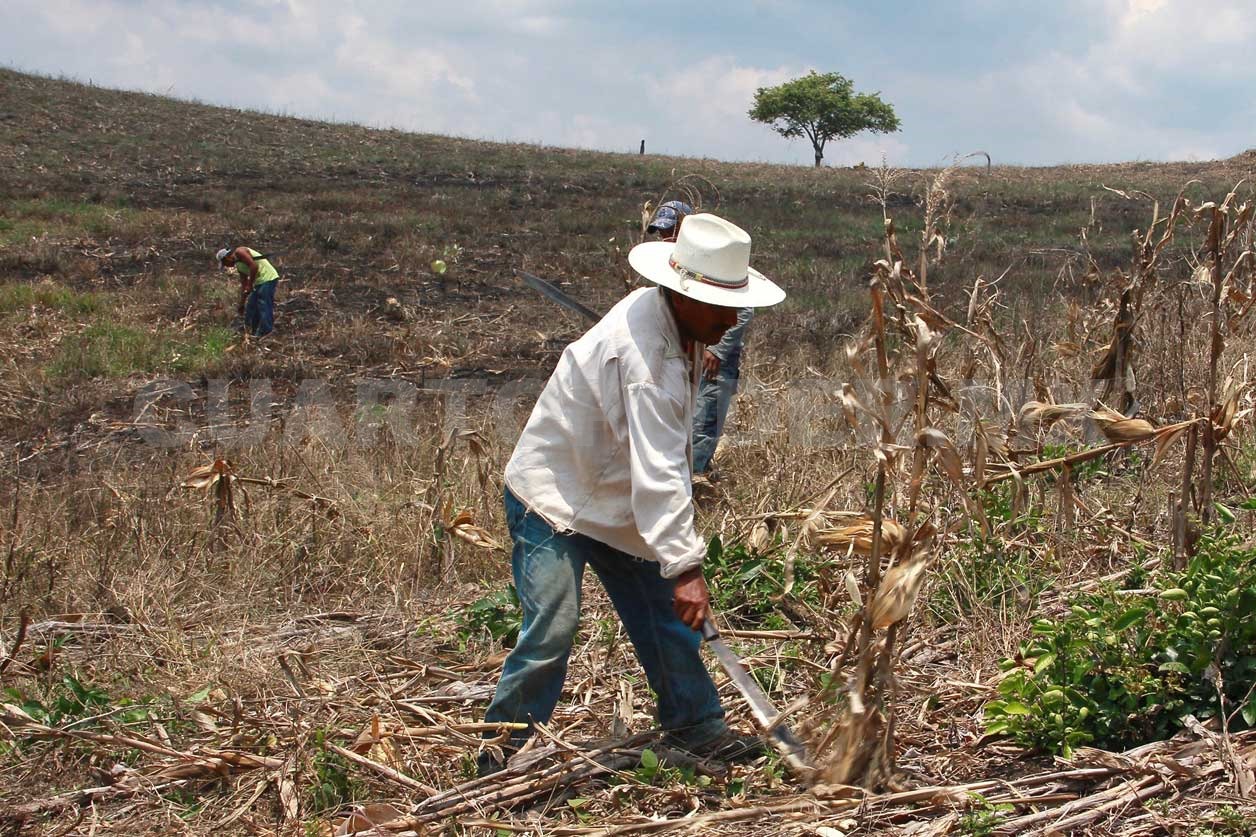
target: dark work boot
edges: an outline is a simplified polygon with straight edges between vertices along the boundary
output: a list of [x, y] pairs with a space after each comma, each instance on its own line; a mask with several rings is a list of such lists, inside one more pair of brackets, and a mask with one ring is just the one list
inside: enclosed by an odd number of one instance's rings
[[750, 762], [766, 754], [767, 750], [763, 741], [759, 736], [742, 734], [727, 728], [711, 739], [697, 744], [685, 742], [672, 735], [667, 736], [665, 740], [667, 744], [701, 759], [729, 763]]

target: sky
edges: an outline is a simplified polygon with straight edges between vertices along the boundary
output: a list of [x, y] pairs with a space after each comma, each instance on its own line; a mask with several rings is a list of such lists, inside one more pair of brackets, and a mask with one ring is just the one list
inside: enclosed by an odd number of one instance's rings
[[127, 0], [2, 0], [0, 15], [0, 64], [17, 69], [236, 107], [421, 132], [633, 153], [644, 138], [648, 152], [694, 157], [811, 165], [813, 152], [807, 139], [788, 140], [746, 117], [756, 90], [814, 71], [842, 73], [862, 92], [877, 92], [896, 109], [902, 130], [835, 140], [825, 150], [825, 164], [939, 165], [968, 152], [987, 151], [996, 164], [1049, 165], [1064, 163], [1217, 159], [1256, 146], [1256, 20], [1251, 0], [744, 0], [621, 3], [591, 0]]

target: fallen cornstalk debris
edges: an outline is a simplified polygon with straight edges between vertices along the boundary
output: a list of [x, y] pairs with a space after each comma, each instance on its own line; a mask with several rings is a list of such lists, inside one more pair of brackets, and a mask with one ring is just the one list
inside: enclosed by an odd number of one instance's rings
[[403, 818], [377, 826], [374, 830], [356, 832], [360, 837], [392, 835], [399, 837], [421, 834], [424, 826], [447, 819], [474, 813], [481, 817], [520, 806], [590, 779], [616, 772], [641, 762], [642, 748], [658, 740], [660, 734], [651, 731], [585, 751], [574, 750], [567, 746], [557, 745], [536, 753], [520, 755], [521, 767], [508, 767], [495, 774], [474, 779], [432, 796], [417, 805]]
[[[1201, 739], [1188, 732], [1166, 741], [1154, 742], [1119, 754], [1082, 747], [1068, 768], [1019, 777], [990, 779], [952, 785], [931, 785], [891, 793], [873, 794], [849, 785], [819, 785], [807, 793], [767, 804], [673, 817], [605, 822], [596, 826], [554, 826], [552, 834], [598, 836], [653, 834], [682, 829], [694, 832], [739, 822], [744, 830], [759, 820], [852, 817], [874, 823], [920, 821], [943, 817], [968, 808], [977, 797], [990, 806], [1007, 806], [1028, 811], [999, 821], [995, 834], [1004, 835], [1067, 833], [1164, 793], [1181, 794], [1199, 783], [1225, 775], [1230, 754], [1247, 765], [1256, 764], [1256, 730], [1231, 736], [1227, 752], [1214, 734]], [[509, 820], [490, 819], [493, 815], [548, 797], [637, 763], [642, 749], [654, 736], [647, 734], [579, 753], [562, 744], [525, 759], [522, 767], [467, 782], [419, 802], [409, 814], [356, 833], [360, 837], [416, 837], [436, 822], [454, 820], [462, 827], [515, 829]]]
[[0, 723], [13, 732], [19, 731], [30, 737], [62, 738], [96, 745], [110, 752], [136, 750], [162, 759], [144, 772], [119, 764], [110, 772], [115, 781], [109, 785], [65, 793], [0, 811], [0, 821], [23, 823], [30, 817], [110, 798], [130, 796], [142, 791], [155, 792], [193, 780], [226, 778], [236, 773], [258, 769], [277, 770], [284, 765], [283, 759], [236, 750], [207, 750], [195, 753], [180, 751], [136, 736], [59, 728], [36, 722], [15, 706], [4, 705], [0, 714]]

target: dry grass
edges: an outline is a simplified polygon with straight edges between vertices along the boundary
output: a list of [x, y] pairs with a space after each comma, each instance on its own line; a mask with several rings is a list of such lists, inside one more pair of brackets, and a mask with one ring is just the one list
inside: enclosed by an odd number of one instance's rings
[[[429, 816], [447, 833], [661, 831], [695, 810], [708, 833], [891, 833], [913, 819], [941, 833], [963, 833], [982, 803], [1009, 799], [1021, 819], [1082, 797], [1071, 813], [1099, 833], [1152, 834], [1222, 822], [1235, 783], [1207, 732], [1118, 762], [1089, 753], [1068, 777], [1044, 758], [984, 737], [980, 710], [1034, 618], [1063, 609], [1067, 593], [1187, 548], [1187, 515], [1169, 512], [1182, 490], [1188, 429], [1208, 427], [1218, 447], [1212, 499], [1235, 509], [1253, 488], [1256, 457], [1245, 419], [1251, 407], [1252, 281], [1244, 190], [1233, 201], [1223, 259], [1200, 198], [1223, 199], [1251, 163], [918, 173], [808, 170], [538, 150], [236, 114], [226, 135], [221, 111], [4, 73], [0, 110], [23, 115], [0, 123], [0, 255], [0, 317], [11, 335], [0, 379], [5, 484], [0, 491], [0, 688], [9, 688], [0, 739], [0, 805], [18, 834], [321, 834], [363, 802], [390, 802], [372, 816]], [[513, 266], [564, 279], [585, 302], [605, 309], [626, 287], [622, 254], [638, 232], [642, 203], [656, 201], [681, 170], [710, 179], [726, 212], [755, 233], [757, 263], [792, 292], [789, 304], [754, 323], [743, 386], [719, 460], [725, 478], [699, 511], [702, 530], [780, 564], [778, 588], [752, 581], [761, 624], [734, 640], [779, 705], [814, 698], [791, 716], [815, 745], [836, 729], [881, 749], [831, 780], [879, 791], [925, 787], [915, 797], [804, 789], [772, 761], [706, 777], [638, 772], [645, 736], [613, 752], [616, 785], [563, 748], [651, 728], [651, 700], [618, 622], [595, 584], [551, 736], [550, 785], [527, 773], [528, 806], [517, 809], [486, 799], [445, 819], [440, 794], [468, 780], [485, 699], [502, 660], [501, 642], [466, 626], [470, 606], [506, 581], [499, 475], [541, 381], [580, 323], [511, 285]], [[231, 292], [209, 269], [209, 252], [241, 236], [273, 248], [284, 271], [277, 335], [260, 344], [220, 340]], [[862, 667], [864, 703], [880, 714], [872, 737], [850, 722], [850, 676]], [[66, 708], [55, 724], [23, 719], [19, 697]], [[1139, 772], [1170, 750], [1188, 766], [1181, 777]], [[1203, 513], [1199, 465], [1187, 470], [1187, 502]], [[1143, 199], [1104, 191], [1102, 184], [1158, 195], [1174, 221]], [[728, 684], [719, 681], [734, 723], [752, 725]], [[881, 320], [869, 319], [868, 276], [877, 275]], [[120, 132], [141, 109], [149, 136]], [[57, 142], [33, 142], [56, 116]], [[982, 781], [1021, 777], [1018, 791]], [[1211, 264], [1224, 265], [1219, 301]]]

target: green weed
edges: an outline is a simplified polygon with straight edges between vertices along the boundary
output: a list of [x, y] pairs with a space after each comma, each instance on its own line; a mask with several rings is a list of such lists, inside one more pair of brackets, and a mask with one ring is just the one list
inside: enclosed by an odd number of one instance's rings
[[522, 613], [518, 596], [512, 583], [504, 589], [480, 598], [467, 607], [457, 619], [459, 625], [458, 634], [464, 645], [467, 641], [488, 636], [508, 647], [515, 645], [522, 623]]
[[975, 793], [971, 795], [973, 806], [961, 816], [957, 824], [960, 833], [972, 837], [993, 837], [1006, 815], [1014, 810], [1014, 806], [1005, 803], [993, 804], [988, 801], [980, 794]]
[[155, 716], [155, 701], [149, 698], [139, 700], [112, 697], [103, 687], [83, 682], [73, 674], [68, 674], [47, 688], [46, 694], [35, 696], [21, 691], [15, 687], [5, 688], [2, 693], [34, 720], [47, 726], [88, 725], [98, 716], [108, 714], [112, 723], [124, 725], [151, 721]]
[[[723, 616], [743, 626], [764, 629], [782, 629], [791, 626], [780, 612], [777, 604], [785, 590], [785, 559], [782, 551], [759, 553], [741, 543], [725, 548], [716, 535], [709, 541], [707, 557], [703, 567], [710, 590], [713, 608]], [[795, 563], [792, 597], [807, 604], [818, 605], [820, 599], [816, 581], [818, 572], [828, 562], [815, 556], [799, 555]]]
[[1256, 832], [1256, 815], [1245, 813], [1231, 806], [1223, 806], [1204, 816], [1206, 823], [1199, 825], [1189, 832], [1189, 837], [1248, 837]]
[[221, 359], [236, 335], [228, 328], [216, 327], [202, 332], [196, 340], [175, 339], [162, 334], [141, 330], [115, 322], [99, 321], [89, 326], [81, 335], [65, 340], [47, 368], [49, 375], [57, 380], [81, 380], [101, 377], [115, 378], [137, 373], [162, 371], [179, 372], [201, 371]]
[[310, 791], [315, 811], [332, 811], [338, 809], [355, 800], [359, 789], [358, 784], [350, 773], [349, 764], [342, 756], [326, 748], [326, 732], [321, 730], [316, 732], [314, 742], [316, 749], [312, 760], [313, 782]]
[[78, 292], [57, 283], [47, 281], [34, 284], [20, 283], [0, 286], [0, 314], [6, 314], [24, 310], [37, 306], [54, 310], [73, 316], [81, 316], [95, 313], [103, 309], [107, 304], [101, 295], [89, 292]]
[[97, 203], [60, 198], [11, 202], [2, 209], [6, 216], [0, 220], [0, 245], [14, 246], [28, 242], [33, 238], [47, 234], [60, 238], [82, 236], [109, 237], [116, 227], [134, 214], [134, 210], [121, 204]]
[[692, 767], [688, 766], [677, 767], [664, 765], [653, 751], [647, 748], [642, 751], [640, 764], [633, 772], [634, 779], [643, 784], [661, 786], [679, 784], [697, 787], [708, 787], [711, 783], [711, 777], [704, 775], [697, 775]]
[[930, 590], [929, 607], [934, 616], [946, 623], [954, 622], [962, 616], [989, 610], [1002, 614], [1028, 610], [1033, 607], [1038, 596], [1051, 585], [1053, 578], [1044, 572], [1033, 550], [1011, 548], [1001, 539], [984, 540], [976, 539], [961, 543], [946, 559]]

